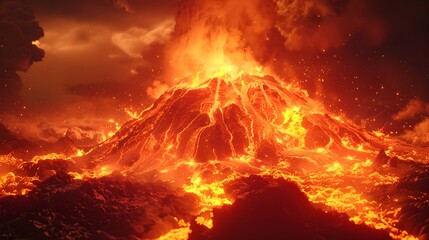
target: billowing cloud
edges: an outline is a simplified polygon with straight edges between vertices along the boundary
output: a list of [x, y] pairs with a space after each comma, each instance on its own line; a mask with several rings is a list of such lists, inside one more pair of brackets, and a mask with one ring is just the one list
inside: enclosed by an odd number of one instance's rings
[[407, 130], [400, 136], [405, 140], [415, 144], [428, 145], [429, 143], [429, 118], [425, 118], [420, 122], [416, 124], [412, 130]]
[[429, 103], [426, 103], [421, 100], [417, 98], [414, 98], [409, 101], [406, 106], [397, 113], [393, 115], [393, 119], [398, 121], [403, 120], [408, 120], [413, 119], [417, 117], [422, 114], [429, 114]]
[[39, 25], [34, 16], [33, 11], [24, 1], [0, 0], [0, 92], [0, 110], [13, 110], [19, 98], [19, 91], [22, 86], [21, 80], [16, 73], [18, 71], [27, 71], [33, 62], [42, 60], [44, 55], [44, 51], [34, 44], [36, 40], [40, 39], [43, 35], [43, 30]]
[[176, 17], [176, 24], [172, 39], [169, 45], [168, 57], [169, 79], [177, 79], [198, 73], [201, 78], [209, 77], [215, 75], [218, 71], [235, 72], [242, 70], [246, 70], [250, 72], [259, 66], [252, 53], [254, 46], [265, 46], [266, 36], [272, 28], [275, 15], [273, 3], [269, 1], [257, 0], [244, 1], [234, 0], [208, 1], [186, 0], [182, 2]]
[[[309, 92], [310, 96], [322, 102], [332, 110], [346, 114], [370, 125], [377, 119], [380, 123], [376, 128], [386, 125], [386, 121], [392, 121], [392, 115], [410, 99], [417, 96], [424, 102], [428, 102], [427, 91], [429, 73], [427, 67], [429, 50], [427, 28], [429, 5], [422, 1], [405, 4], [401, 1], [391, 1], [387, 4], [380, 0], [252, 0], [248, 1], [230, 0], [167, 0], [151, 1], [129, 0], [86, 0], [64, 1], [39, 0], [27, 2], [34, 7], [37, 18], [46, 35], [36, 45], [46, 50], [46, 56], [42, 62], [32, 66], [29, 72], [20, 74], [23, 81], [14, 73], [2, 78], [2, 86], [8, 86], [7, 94], [0, 94], [0, 103], [15, 109], [10, 92], [20, 93], [26, 108], [19, 108], [20, 114], [15, 123], [39, 114], [51, 116], [66, 109], [72, 109], [63, 118], [72, 118], [76, 113], [87, 118], [124, 119], [124, 108], [133, 108], [138, 112], [146, 107], [166, 89], [185, 76], [205, 78], [207, 76], [243, 70], [251, 72], [256, 68], [279, 76], [286, 81], [299, 84]], [[25, 69], [31, 61], [18, 61], [15, 69]], [[12, 13], [14, 9], [2, 7], [0, 11]], [[1, 5], [12, 2], [16, 5], [19, 1], [1, 1]], [[25, 54], [18, 55], [14, 58], [28, 59]]]
[[277, 28], [284, 38], [285, 45], [288, 49], [297, 50], [312, 48], [319, 50], [325, 50], [331, 48], [339, 48], [352, 37], [357, 34], [372, 45], [381, 43], [385, 37], [385, 27], [381, 19], [377, 17], [375, 13], [372, 13], [368, 7], [368, 1], [364, 0], [335, 1], [321, 0], [308, 0], [304, 1], [300, 0], [275, 0], [278, 7], [279, 20], [276, 24]]
[[398, 112], [391, 117], [396, 121], [399, 121], [400, 124], [405, 122], [412, 125], [412, 129], [408, 129], [404, 131], [401, 137], [407, 141], [416, 144], [429, 144], [429, 103], [427, 103], [418, 98], [414, 98], [409, 100], [407, 104]]
[[[114, 3], [122, 1], [93, 0], [59, 1], [39, 0], [30, 2], [46, 35], [36, 44], [47, 51], [44, 60], [29, 71], [20, 75], [24, 81], [8, 78], [9, 91], [14, 86], [16, 95], [21, 94], [24, 108], [10, 107], [18, 110], [18, 114], [13, 118], [4, 114], [0, 116], [0, 120], [15, 132], [19, 132], [31, 139], [39, 138], [50, 141], [62, 136], [70, 129], [82, 129], [95, 139], [104, 134], [109, 118], [121, 123], [129, 119], [124, 108], [138, 112], [148, 106], [152, 100], [147, 97], [146, 89], [160, 72], [161, 62], [162, 42], [168, 40], [169, 32], [173, 29], [175, 8], [178, 1], [167, 1], [163, 0], [152, 3], [145, 1], [129, 1], [132, 12]], [[76, 114], [83, 118], [75, 119]], [[1, 104], [7, 101], [1, 98]], [[91, 119], [97, 120], [92, 124]], [[17, 75], [11, 76], [19, 79]], [[73, 134], [77, 136], [86, 134]], [[1, 8], [5, 11], [13, 11]], [[1, 94], [0, 98], [6, 95]], [[130, 56], [140, 56], [135, 58]]]
[[157, 26], [152, 29], [145, 29], [137, 27], [132, 27], [124, 32], [115, 33], [112, 37], [112, 40], [115, 45], [129, 56], [134, 58], [138, 58], [142, 57], [142, 53], [147, 50], [149, 45], [153, 44], [158, 42], [163, 43], [168, 40], [172, 31], [174, 26], [174, 21], [168, 20], [164, 22]]

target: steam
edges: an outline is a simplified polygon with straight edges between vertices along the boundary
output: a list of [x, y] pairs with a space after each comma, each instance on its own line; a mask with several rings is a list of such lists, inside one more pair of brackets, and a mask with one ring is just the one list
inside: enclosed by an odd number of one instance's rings
[[138, 58], [142, 56], [142, 54], [151, 44], [160, 42], [162, 43], [168, 40], [172, 30], [173, 30], [174, 22], [167, 20], [159, 25], [152, 29], [145, 29], [137, 27], [133, 27], [124, 32], [115, 33], [112, 37], [112, 42], [120, 49], [129, 56], [134, 58]]
[[412, 130], [408, 130], [404, 132], [404, 133], [401, 137], [406, 140], [415, 144], [420, 144], [425, 145], [429, 144], [429, 116], [422, 121], [416, 124]]
[[[244, 1], [234, 0], [211, 0], [207, 1], [189, 0], [184, 0], [180, 6], [176, 18], [176, 26], [167, 51], [167, 79], [175, 79], [171, 84], [175, 83], [183, 77], [197, 75], [201, 78], [213, 77], [220, 74], [244, 71], [254, 73], [256, 68], [268, 70], [274, 66], [268, 66], [275, 56], [269, 56], [269, 52], [280, 52], [310, 50], [323, 50], [341, 47], [355, 35], [361, 37], [371, 45], [377, 45], [384, 40], [386, 33], [384, 23], [369, 10], [368, 1], [360, 1], [356, 0], [346, 1], [310, 0], [303, 1], [299, 0], [273, 0], [269, 1], [257, 0]], [[281, 61], [287, 62], [283, 53]]]
[[415, 118], [419, 115], [425, 113], [429, 114], [429, 103], [425, 103], [421, 100], [417, 98], [414, 98], [409, 101], [406, 106], [397, 113], [393, 115], [393, 119], [398, 121], [403, 120], [407, 120]]
[[412, 130], [407, 130], [403, 133], [401, 137], [406, 140], [415, 144], [429, 144], [429, 103], [426, 103], [421, 100], [417, 98], [414, 98], [409, 101], [406, 106], [397, 113], [393, 115], [393, 119], [397, 121], [412, 120], [420, 120], [414, 127]]

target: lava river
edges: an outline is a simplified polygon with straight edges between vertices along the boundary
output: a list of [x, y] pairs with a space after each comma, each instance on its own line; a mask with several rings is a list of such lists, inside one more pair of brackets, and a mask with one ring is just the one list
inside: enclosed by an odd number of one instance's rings
[[167, 91], [151, 106], [134, 119], [124, 124], [116, 134], [88, 151], [77, 150], [34, 156], [11, 153], [0, 157], [2, 169], [0, 184], [0, 235], [4, 238], [32, 238], [151, 239], [398, 239], [429, 238], [429, 151], [427, 147], [413, 146], [378, 132], [369, 132], [326, 110], [297, 86], [289, 85], [274, 77], [260, 74], [253, 75], [242, 73], [235, 77], [225, 74], [209, 79], [189, 78]]

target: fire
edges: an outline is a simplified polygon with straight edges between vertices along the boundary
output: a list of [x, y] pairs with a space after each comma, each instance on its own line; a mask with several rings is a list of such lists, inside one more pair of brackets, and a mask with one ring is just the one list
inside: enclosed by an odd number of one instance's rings
[[[397, 239], [413, 239], [412, 234], [399, 227], [399, 216], [403, 205], [408, 201], [422, 196], [387, 195], [384, 199], [377, 195], [384, 191], [392, 193], [403, 178], [414, 171], [413, 164], [427, 164], [429, 157], [428, 149], [418, 149], [391, 138], [379, 131], [369, 132], [359, 128], [345, 119], [328, 111], [316, 101], [310, 99], [306, 91], [275, 77], [253, 57], [241, 28], [245, 23], [230, 14], [228, 8], [233, 9], [238, 15], [253, 19], [254, 6], [236, 2], [223, 3], [216, 1], [195, 1], [199, 8], [196, 13], [185, 11], [177, 17], [186, 23], [177, 24], [173, 43], [168, 50], [171, 82], [171, 88], [157, 80], [146, 91], [151, 97], [160, 97], [148, 108], [142, 112], [124, 108], [131, 120], [122, 126], [116, 119], [109, 119], [106, 123], [112, 127], [105, 132], [101, 143], [90, 149], [78, 149], [73, 155], [61, 152], [36, 155], [28, 159], [22, 159], [12, 156], [0, 156], [0, 164], [8, 169], [0, 175], [0, 196], [31, 194], [40, 182], [46, 181], [61, 173], [70, 178], [69, 182], [87, 183], [116, 175], [140, 183], [167, 183], [175, 188], [174, 194], [160, 193], [168, 201], [177, 196], [191, 195], [197, 199], [195, 212], [181, 217], [164, 214], [159, 215], [149, 206], [145, 206], [144, 215], [154, 218], [143, 223], [130, 222], [131, 228], [139, 230], [163, 222], [151, 233], [159, 239], [189, 239], [193, 222], [209, 230], [215, 228], [215, 210], [234, 204], [246, 196], [228, 192], [228, 186], [236, 180], [255, 175], [293, 181], [314, 205], [325, 212], [334, 211], [347, 214], [348, 221], [388, 231], [391, 237]], [[261, 23], [246, 31], [259, 36], [266, 34], [272, 20], [262, 14], [255, 16]], [[131, 208], [143, 203], [133, 198], [129, 200], [121, 198], [117, 201]], [[98, 201], [106, 202], [106, 198], [100, 195], [105, 192], [91, 189]], [[145, 187], [149, 189], [147, 195], [154, 198], [156, 187]], [[115, 193], [127, 192], [130, 181]], [[169, 212], [167, 207], [161, 211]]]
[[[348, 214], [351, 221], [390, 231], [393, 238], [412, 238], [410, 234], [397, 228], [398, 213], [401, 209], [397, 201], [391, 201], [389, 206], [381, 207], [379, 203], [370, 198], [369, 190], [378, 186], [393, 186], [399, 182], [399, 173], [377, 170], [376, 158], [381, 148], [388, 149], [388, 137], [382, 134], [364, 131], [340, 117], [328, 112], [299, 88], [286, 85], [271, 77], [241, 73], [233, 77], [234, 67], [226, 67], [215, 73], [213, 78], [203, 82], [199, 73], [189, 82], [175, 86], [165, 93], [150, 107], [124, 127], [118, 129], [117, 133], [79, 160], [98, 167], [81, 173], [69, 172], [76, 179], [97, 178], [111, 174], [113, 169], [121, 171], [125, 176], [144, 175], [154, 171], [157, 178], [173, 182], [180, 185], [185, 192], [194, 194], [199, 200], [199, 212], [195, 217], [195, 222], [208, 228], [213, 228], [213, 209], [232, 204], [236, 201], [225, 193], [225, 185], [233, 180], [253, 174], [288, 179], [296, 182], [312, 203], [322, 204], [328, 209]], [[189, 232], [189, 226], [185, 225], [168, 233], [165, 237], [181, 239]], [[412, 154], [416, 158], [414, 150], [403, 146], [401, 155]], [[394, 156], [391, 149], [388, 154]]]
[[[44, 181], [40, 176], [52, 176], [58, 170], [51, 170], [40, 175], [17, 175], [18, 169], [26, 169], [28, 163], [38, 166], [59, 160], [70, 166], [66, 172], [76, 181], [87, 181], [110, 176], [115, 172], [122, 176], [133, 179], [151, 179], [169, 182], [185, 193], [198, 197], [197, 211], [193, 217], [196, 224], [212, 229], [215, 225], [214, 210], [234, 203], [237, 199], [227, 193], [226, 186], [235, 180], [255, 175], [287, 179], [297, 183], [310, 201], [321, 206], [326, 211], [334, 210], [348, 215], [351, 222], [389, 231], [392, 238], [413, 238], [407, 231], [398, 227], [402, 201], [397, 196], [381, 202], [373, 198], [372, 188], [392, 188], [399, 183], [404, 173], [395, 170], [395, 164], [405, 164], [418, 161], [427, 162], [427, 152], [403, 144], [383, 134], [364, 131], [343, 119], [328, 112], [298, 87], [287, 85], [272, 77], [241, 73], [235, 78], [223, 68], [215, 78], [204, 81], [197, 75], [191, 83], [180, 84], [167, 91], [150, 107], [139, 114], [129, 111], [132, 120], [122, 127], [113, 119], [108, 122], [115, 125], [115, 131], [101, 144], [88, 151], [78, 150], [73, 154], [53, 153], [33, 157], [27, 162], [11, 157], [2, 157], [3, 164], [19, 167], [0, 176], [1, 195], [26, 195], [35, 188], [34, 181]], [[165, 232], [159, 239], [187, 239], [191, 231], [190, 219], [176, 219], [174, 227]], [[385, 155], [380, 153], [380, 149], [386, 149]]]

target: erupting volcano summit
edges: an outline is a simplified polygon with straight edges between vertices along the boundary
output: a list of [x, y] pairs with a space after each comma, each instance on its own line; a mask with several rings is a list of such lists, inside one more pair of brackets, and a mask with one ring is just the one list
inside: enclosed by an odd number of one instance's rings
[[[375, 135], [361, 130], [337, 117], [333, 118], [317, 103], [309, 98], [305, 91], [293, 86], [285, 84], [270, 76], [256, 76], [243, 74], [236, 79], [232, 79], [227, 75], [203, 81], [195, 87], [194, 79], [192, 88], [186, 84], [180, 84], [165, 93], [148, 109], [143, 112], [136, 120], [128, 122], [117, 134], [86, 156], [91, 163], [111, 163], [129, 167], [139, 165], [145, 170], [160, 169], [181, 160], [205, 163], [212, 161], [234, 161], [269, 165], [288, 160], [294, 150], [333, 153], [339, 156], [347, 155], [356, 148], [365, 146], [377, 150], [385, 148]], [[334, 160], [301, 159], [301, 161], [318, 165], [326, 164]]]

